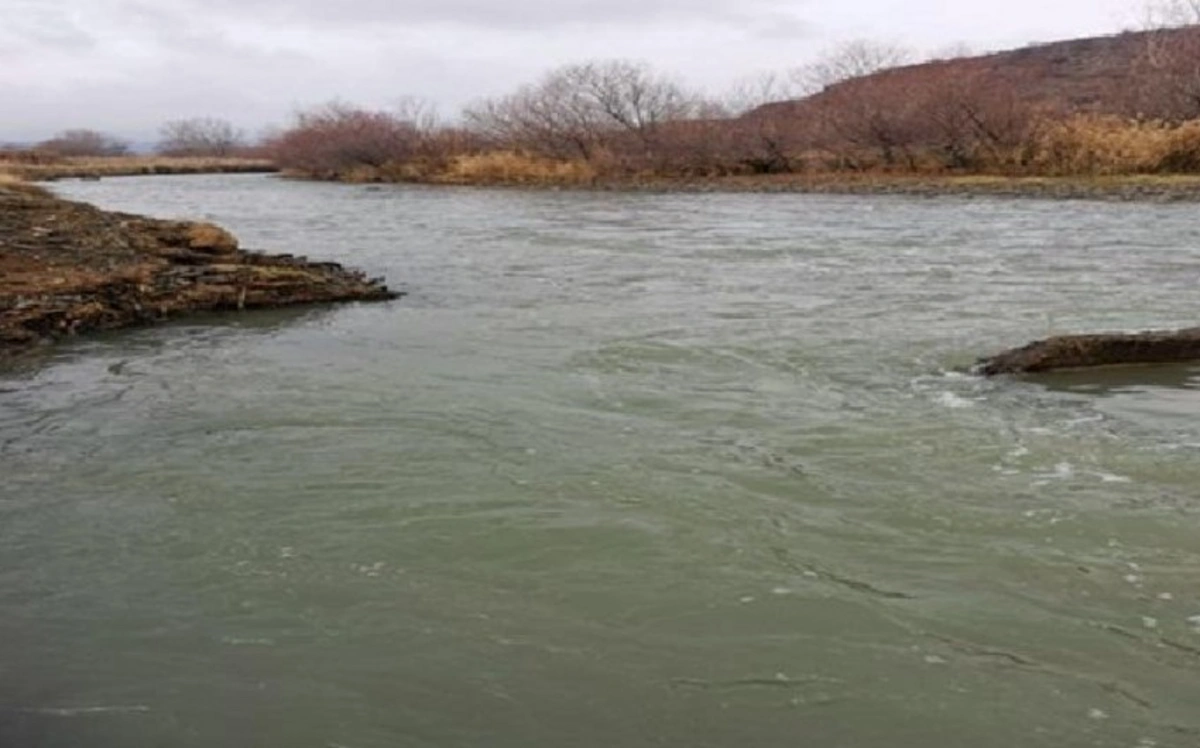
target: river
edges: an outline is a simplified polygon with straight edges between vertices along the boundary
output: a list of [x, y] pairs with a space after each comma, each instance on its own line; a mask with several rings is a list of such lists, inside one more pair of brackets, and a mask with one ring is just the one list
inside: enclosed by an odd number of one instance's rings
[[0, 746], [315, 746], [319, 748], [705, 746], [1192, 748], [1200, 744], [1200, 368], [1174, 366], [990, 382], [963, 373], [975, 357], [1052, 333], [1196, 325], [1200, 230], [1193, 205], [947, 198], [638, 194], [327, 185], [242, 175], [129, 178], [55, 184], [56, 192], [116, 210], [218, 221], [249, 246], [341, 261], [383, 276], [408, 295], [394, 303], [212, 316], [70, 342], [0, 377]]

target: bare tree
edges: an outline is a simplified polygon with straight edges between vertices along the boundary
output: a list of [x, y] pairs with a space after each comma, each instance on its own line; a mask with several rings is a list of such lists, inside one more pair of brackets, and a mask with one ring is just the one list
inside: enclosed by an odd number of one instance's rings
[[1022, 156], [1021, 149], [1035, 129], [1035, 111], [1021, 98], [1019, 89], [1007, 79], [980, 71], [945, 65], [930, 70], [911, 93], [913, 98], [916, 133], [919, 140], [941, 158], [944, 166], [953, 169], [979, 169], [1018, 166]]
[[332, 103], [297, 114], [294, 125], [269, 142], [268, 149], [280, 167], [318, 176], [336, 177], [356, 168], [367, 167], [375, 170], [391, 164], [407, 162], [417, 154], [420, 133], [414, 125], [388, 112], [371, 111], [341, 102]]
[[1179, 27], [1200, 23], [1200, 0], [1148, 0], [1145, 9], [1145, 26], [1150, 29]]
[[866, 40], [855, 40], [843, 44], [827, 52], [814, 62], [796, 69], [792, 74], [793, 83], [806, 93], [813, 93], [838, 83], [907, 64], [913, 61], [915, 55], [908, 48], [891, 43]]
[[244, 133], [226, 120], [208, 117], [175, 120], [165, 123], [160, 130], [161, 140], [157, 149], [160, 154], [173, 156], [190, 156], [223, 157], [232, 156], [245, 145]]
[[437, 104], [431, 100], [417, 96], [402, 96], [396, 102], [394, 106], [395, 119], [408, 124], [416, 130], [425, 133], [431, 133], [441, 128], [441, 119], [438, 112]]
[[878, 166], [890, 168], [900, 165], [915, 168], [915, 148], [919, 143], [919, 135], [914, 123], [918, 107], [917, 99], [906, 80], [897, 76], [877, 75], [854, 81], [853, 85], [830, 87], [816, 98], [816, 111], [819, 117], [819, 141], [825, 150], [835, 154], [840, 166], [857, 169]]
[[592, 161], [601, 153], [621, 153], [642, 158], [651, 156], [657, 147], [661, 130], [665, 124], [692, 118], [705, 111], [703, 100], [670, 79], [656, 73], [644, 64], [616, 60], [571, 65], [552, 72], [535, 85], [526, 85], [511, 95], [478, 103], [464, 111], [464, 119], [475, 132], [500, 144], [526, 149], [555, 158], [579, 158]]
[[44, 141], [36, 146], [40, 149], [53, 152], [61, 156], [74, 157], [108, 157], [126, 155], [129, 151], [129, 143], [117, 137], [89, 129], [70, 129], [57, 134], [54, 138]]
[[804, 92], [792, 76], [771, 71], [738, 79], [721, 99], [720, 104], [731, 116], [741, 116], [767, 105], [794, 100], [801, 97]]
[[558, 76], [549, 76], [540, 85], [524, 85], [514, 93], [500, 98], [481, 101], [464, 110], [464, 119], [469, 129], [496, 147], [525, 149], [553, 158], [590, 160], [600, 145], [603, 129], [591, 105], [576, 92], [571, 91], [567, 82]]
[[654, 137], [656, 128], [664, 123], [686, 119], [694, 115], [700, 106], [699, 98], [688, 93], [677, 83], [654, 72], [647, 65], [621, 61], [599, 63], [589, 63], [566, 70], [567, 76], [585, 97], [594, 101], [602, 119], [635, 135], [646, 144]]
[[1140, 64], [1144, 84], [1134, 93], [1136, 109], [1139, 115], [1176, 122], [1200, 117], [1200, 0], [1157, 0], [1147, 5], [1145, 22], [1147, 43]]
[[792, 76], [770, 72], [737, 81], [724, 97], [724, 108], [734, 117], [730, 123], [732, 148], [736, 153], [736, 159], [743, 169], [755, 173], [776, 173], [792, 171], [796, 165], [796, 156], [803, 148], [809, 130], [796, 100], [802, 98], [803, 92]]

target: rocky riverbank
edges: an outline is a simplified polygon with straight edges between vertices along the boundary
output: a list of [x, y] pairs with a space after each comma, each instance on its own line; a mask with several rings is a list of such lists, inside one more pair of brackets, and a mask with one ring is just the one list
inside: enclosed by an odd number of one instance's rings
[[381, 281], [334, 263], [312, 262], [304, 258], [242, 250], [234, 236], [212, 224], [157, 220], [134, 215], [104, 211], [89, 205], [60, 199], [37, 187], [0, 180], [0, 358], [41, 343], [88, 332], [147, 324], [196, 311], [235, 310], [327, 302], [388, 300], [398, 296]]

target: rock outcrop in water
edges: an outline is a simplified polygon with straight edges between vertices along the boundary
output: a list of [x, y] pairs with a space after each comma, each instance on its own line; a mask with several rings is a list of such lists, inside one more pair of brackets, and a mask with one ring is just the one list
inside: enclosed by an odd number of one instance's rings
[[1054, 370], [1119, 365], [1173, 363], [1200, 360], [1200, 327], [1174, 331], [1154, 331], [1129, 334], [1125, 333], [1058, 336], [1035, 342], [1021, 348], [1006, 351], [978, 362], [976, 370], [986, 376], [1044, 372]]
[[241, 250], [232, 234], [211, 224], [157, 220], [134, 215], [104, 211], [90, 205], [59, 199], [34, 186], [0, 182], [0, 356], [46, 341], [86, 332], [144, 324], [195, 311], [252, 309], [321, 302], [390, 300], [398, 296], [381, 281], [333, 263], [310, 262], [306, 259]]

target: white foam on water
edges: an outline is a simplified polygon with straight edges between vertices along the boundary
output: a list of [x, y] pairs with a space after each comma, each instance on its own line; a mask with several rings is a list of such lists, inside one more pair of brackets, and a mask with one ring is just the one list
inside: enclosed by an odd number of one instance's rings
[[1074, 466], [1070, 463], [1065, 461], [1057, 464], [1051, 472], [1038, 473], [1033, 476], [1039, 480], [1034, 484], [1039, 486], [1046, 485], [1052, 481], [1062, 481], [1074, 479], [1076, 472]]
[[221, 642], [227, 646], [245, 647], [255, 646], [262, 647], [271, 647], [275, 646], [275, 640], [267, 638], [260, 638], [256, 639], [252, 638], [222, 637]]
[[115, 714], [135, 714], [150, 713], [150, 706], [140, 705], [104, 706], [59, 708], [55, 707], [21, 709], [15, 710], [23, 713], [62, 717], [68, 717], [95, 716]]
[[945, 370], [939, 373], [943, 379], [955, 381], [977, 381], [978, 377], [974, 375], [965, 372]]
[[1101, 422], [1105, 421], [1105, 416], [1101, 414], [1096, 415], [1080, 417], [1066, 421], [1065, 426], [1069, 428], [1084, 425]]
[[936, 402], [945, 407], [953, 409], [962, 409], [974, 407], [976, 402], [968, 399], [949, 391], [944, 391], [937, 396]]

